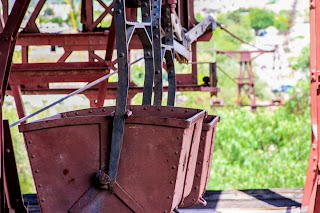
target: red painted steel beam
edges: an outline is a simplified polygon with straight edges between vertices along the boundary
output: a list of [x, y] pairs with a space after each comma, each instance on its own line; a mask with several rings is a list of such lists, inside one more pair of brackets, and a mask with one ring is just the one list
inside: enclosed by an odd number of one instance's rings
[[[114, 19], [112, 19], [112, 20], [109, 32], [108, 40], [106, 50], [105, 61], [112, 61], [112, 58], [115, 46], [115, 32]], [[96, 105], [97, 107], [105, 105], [104, 104], [104, 102], [106, 97], [108, 85], [109, 78], [104, 82], [100, 83], [99, 87], [99, 91]]]
[[89, 28], [90, 26], [93, 22], [93, 1], [91, 0], [82, 0], [81, 9], [81, 22], [83, 25], [84, 32], [89, 31], [90, 31]]
[[6, 23], [8, 18], [9, 11], [9, 7], [8, 0], [1, 0], [2, 4], [3, 16], [4, 23]]
[[4, 172], [5, 176], [5, 189], [6, 193], [8, 196], [6, 200], [7, 200], [9, 212], [26, 213], [28, 212], [26, 207], [24, 204], [23, 198], [21, 192], [20, 185], [18, 177], [17, 169], [14, 152], [11, 135], [10, 130], [9, 122], [7, 120], [3, 121], [4, 127], [4, 162], [5, 168]]
[[[75, 90], [77, 89], [75, 88], [50, 88], [46, 87], [40, 88], [35, 85], [34, 87], [22, 87], [22, 94], [25, 95], [34, 95], [55, 94], [69, 94]], [[191, 92], [195, 91], [206, 92], [219, 92], [221, 88], [203, 86], [199, 85], [177, 85], [177, 91], [189, 91]], [[115, 82], [109, 82], [109, 85], [107, 91], [107, 99], [113, 99], [116, 97], [117, 83]], [[129, 93], [133, 94], [142, 93], [143, 91], [143, 87], [135, 86], [130, 86], [129, 89]], [[90, 95], [94, 95], [96, 96], [98, 92], [98, 87], [94, 87], [87, 90], [80, 94]], [[13, 95], [13, 92], [9, 90], [7, 93], [9, 95]], [[168, 89], [166, 86], [163, 89], [165, 93]]]
[[[2, 109], [4, 98], [6, 91], [11, 64], [14, 47], [16, 41], [17, 33], [29, 4], [31, 0], [16, 0], [8, 18], [6, 13], [4, 16], [7, 20], [3, 30], [0, 36], [0, 147], [1, 171], [0, 178], [1, 186], [0, 190], [1, 208], [1, 212], [4, 212], [4, 196], [10, 197], [7, 190], [5, 195], [3, 194], [4, 190], [9, 188], [6, 184], [4, 176], [4, 134], [3, 130]], [[4, 0], [2, 2], [6, 12], [7, 9], [8, 1]], [[8, 206], [12, 205], [11, 204], [9, 199], [7, 199]], [[9, 164], [5, 166], [10, 166]]]
[[[71, 34], [45, 33], [20, 33], [17, 40], [17, 45], [26, 46], [38, 46], [42, 45], [59, 46], [63, 46], [65, 50], [75, 51], [86, 50], [105, 50], [107, 44], [109, 31], [106, 32], [94, 32]], [[137, 35], [133, 35], [133, 37], [130, 43], [130, 49], [142, 49], [142, 46]], [[211, 39], [212, 32], [207, 32], [197, 40], [199, 41], [207, 41]]]
[[[18, 85], [10, 84], [10, 88], [11, 87], [14, 99], [18, 114], [19, 119], [20, 119], [26, 116], [26, 115], [22, 98], [21, 88], [20, 85]], [[25, 122], [27, 121], [23, 122], [23, 123], [27, 123]]]
[[47, 0], [39, 0], [29, 19], [26, 25], [26, 26], [23, 30], [24, 32], [31, 33], [38, 33], [40, 32], [35, 22], [35, 21], [39, 14], [43, 6], [46, 1]]
[[[310, 36], [311, 34], [310, 43], [310, 72], [311, 84], [310, 88], [311, 98], [311, 110], [312, 138], [312, 147], [310, 152], [308, 168], [303, 200], [302, 206], [308, 208], [308, 213], [316, 213], [320, 212], [320, 175], [319, 177], [320, 169], [320, 148], [319, 144], [320, 130], [320, 85], [319, 86], [320, 78], [320, 61], [318, 60], [320, 57], [320, 42], [316, 41], [320, 39], [320, 28], [318, 27], [320, 24], [320, 2], [317, 0], [310, 0]], [[317, 163], [310, 162], [311, 159]]]
[[316, 101], [317, 97], [316, 89], [317, 91], [316, 70], [316, 35], [315, 31], [316, 27], [316, 20], [315, 0], [310, 1], [310, 14], [309, 12], [310, 18], [310, 85], [311, 107], [311, 116], [312, 142], [310, 151], [309, 160], [304, 191], [303, 199], [302, 203], [302, 207], [308, 207], [309, 205], [313, 187], [316, 176], [317, 168], [317, 160], [316, 162], [317, 154], [317, 148], [318, 144], [317, 139], [317, 105]]

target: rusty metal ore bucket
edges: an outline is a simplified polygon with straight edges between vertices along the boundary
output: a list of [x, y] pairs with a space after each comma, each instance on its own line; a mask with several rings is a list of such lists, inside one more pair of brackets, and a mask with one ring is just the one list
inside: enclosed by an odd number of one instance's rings
[[190, 192], [192, 188], [203, 120], [208, 113], [204, 110], [190, 109], [174, 107], [148, 106], [128, 106], [131, 115], [126, 120], [124, 132], [124, 140], [122, 147], [117, 179], [113, 186], [113, 191], [102, 189], [97, 182], [97, 174], [109, 167], [110, 146], [113, 115], [116, 108], [110, 107], [93, 108], [64, 113], [39, 121], [22, 125], [18, 128], [23, 132], [34, 178], [39, 202], [42, 212], [124, 212], [172, 212]]
[[216, 130], [217, 124], [220, 120], [220, 117], [218, 116], [209, 115], [204, 121], [202, 128], [201, 136], [197, 159], [197, 164], [195, 170], [195, 174], [192, 187], [193, 187], [191, 192], [182, 202], [179, 206], [181, 208], [185, 208], [190, 207], [200, 202], [202, 205], [206, 205], [206, 201], [202, 197], [205, 192], [210, 179], [210, 174], [212, 162], [214, 147], [215, 134]]

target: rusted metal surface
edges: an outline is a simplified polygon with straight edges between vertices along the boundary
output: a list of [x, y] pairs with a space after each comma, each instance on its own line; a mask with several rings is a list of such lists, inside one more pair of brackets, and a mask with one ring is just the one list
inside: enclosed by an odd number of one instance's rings
[[320, 38], [320, 32], [319, 27], [317, 27], [320, 23], [320, 14], [319, 16], [320, 8], [319, 1], [311, 0], [310, 3], [310, 79], [311, 87], [310, 85], [311, 105], [311, 119], [312, 137], [312, 141], [310, 153], [305, 186], [303, 198], [302, 207], [307, 210], [308, 213], [315, 213], [320, 211], [320, 180], [319, 176], [320, 172], [319, 166], [320, 152], [319, 140], [320, 134], [320, 88], [319, 84], [320, 80], [320, 64], [319, 60], [320, 52], [320, 42], [318, 41]]
[[[4, 204], [5, 196], [4, 192], [5, 188], [4, 165], [4, 137], [2, 115], [2, 108], [5, 94], [6, 94], [7, 85], [9, 80], [9, 75], [14, 47], [16, 41], [17, 33], [28, 6], [31, 0], [16, 0], [11, 10], [10, 16], [8, 16], [8, 0], [2, 0], [3, 16], [1, 20], [5, 25], [1, 27], [0, 40], [0, 163], [1, 161], [0, 170], [0, 194], [1, 212], [4, 212]], [[7, 195], [8, 199], [8, 193]]]
[[5, 167], [4, 171], [5, 177], [5, 187], [7, 206], [9, 210], [9, 212], [17, 212], [26, 213], [28, 212], [24, 203], [21, 192], [20, 187], [17, 171], [16, 163], [14, 153], [11, 135], [10, 133], [10, 129], [8, 120], [3, 120], [4, 128], [4, 161]]
[[183, 208], [187, 208], [199, 203], [206, 190], [207, 184], [209, 183], [212, 160], [214, 147], [214, 142], [216, 126], [220, 119], [220, 116], [211, 116], [211, 115], [204, 119], [204, 122], [202, 128], [199, 147], [196, 151], [198, 152], [197, 157], [198, 158], [193, 160], [196, 161], [196, 165], [193, 183], [191, 184], [192, 188], [191, 192], [182, 202], [179, 207]]
[[[171, 212], [181, 201], [184, 197], [184, 186], [187, 179], [187, 168], [193, 167], [187, 164], [196, 135], [200, 135], [203, 120], [206, 115], [206, 111], [174, 107], [154, 106], [128, 106], [127, 110], [132, 111], [132, 115], [126, 119], [123, 144], [116, 182], [123, 191], [123, 198], [114, 190], [115, 195], [107, 191], [99, 189], [93, 189], [87, 193], [86, 192], [95, 185], [95, 177], [98, 171], [108, 168], [107, 162], [110, 152], [110, 140], [112, 125], [112, 117], [115, 107], [107, 107], [93, 108], [64, 113], [49, 119], [20, 126], [20, 130], [24, 133], [41, 208], [43, 212], [60, 212], [68, 210], [74, 206], [80, 198], [84, 199], [92, 193], [96, 194], [84, 209], [85, 212], [99, 211], [117, 212], [122, 211], [121, 203], [128, 197], [132, 199], [133, 205], [141, 206], [145, 212]], [[126, 207], [123, 211], [133, 211]], [[101, 205], [100, 210], [96, 208]]]

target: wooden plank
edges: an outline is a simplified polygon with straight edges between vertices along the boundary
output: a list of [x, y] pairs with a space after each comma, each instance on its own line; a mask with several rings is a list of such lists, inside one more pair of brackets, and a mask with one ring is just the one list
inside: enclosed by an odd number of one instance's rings
[[256, 208], [261, 209], [272, 209], [292, 207], [300, 207], [302, 201], [303, 189], [294, 189], [278, 188], [276, 189], [265, 189], [243, 190], [235, 190], [213, 191], [207, 191], [204, 196], [204, 198], [208, 203], [206, 207], [200, 206], [202, 205], [197, 205], [192, 208], [199, 209], [212, 209], [235, 208], [239, 208], [252, 209]]
[[[179, 209], [179, 213], [204, 213], [208, 212], [212, 213], [216, 212], [223, 213], [230, 213], [237, 212], [242, 213], [246, 212], [251, 213], [249, 212], [270, 213], [268, 212], [277, 213], [285, 213], [289, 212], [292, 213], [296, 213], [300, 212], [300, 206], [302, 201], [303, 189], [297, 188], [298, 189], [278, 188], [276, 189], [264, 189], [242, 190], [207, 191], [204, 196], [204, 198], [208, 203], [206, 207], [199, 205], [189, 209]], [[40, 212], [39, 209], [36, 194], [28, 194], [24, 196], [24, 200], [29, 203], [28, 207], [29, 213], [36, 213]]]

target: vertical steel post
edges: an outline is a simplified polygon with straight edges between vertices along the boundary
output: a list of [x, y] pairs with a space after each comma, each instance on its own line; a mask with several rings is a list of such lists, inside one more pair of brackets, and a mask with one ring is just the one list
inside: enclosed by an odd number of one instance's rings
[[310, 151], [307, 173], [306, 181], [304, 191], [302, 206], [303, 207], [309, 206], [313, 189], [317, 180], [317, 174], [318, 170], [317, 161], [314, 159], [317, 158], [317, 141], [318, 143], [317, 136], [317, 101], [316, 103], [317, 97], [317, 81], [316, 68], [317, 60], [316, 62], [317, 55], [316, 38], [317, 40], [316, 31], [316, 11], [315, 7], [316, 1], [312, 0], [310, 3], [310, 81], [311, 111], [312, 145]]
[[[26, 116], [23, 102], [22, 98], [21, 87], [20, 85], [16, 85], [12, 84], [10, 85], [13, 93], [15, 104], [16, 106], [19, 119], [20, 119]], [[26, 121], [25, 121], [21, 123], [26, 123]]]
[[[3, 30], [0, 36], [0, 144], [1, 173], [0, 175], [1, 189], [0, 193], [1, 205], [1, 210], [3, 213], [4, 207], [4, 189], [9, 187], [5, 187], [4, 166], [4, 138], [2, 114], [2, 109], [4, 98], [6, 92], [8, 81], [9, 74], [11, 66], [13, 52], [18, 30], [20, 26], [26, 11], [31, 0], [16, 0], [8, 18], [6, 13], [3, 18], [7, 18], [7, 20]], [[8, 4], [7, 0], [3, 0], [2, 3], [7, 3], [2, 5], [5, 9]], [[10, 166], [9, 164], [5, 166]]]
[[163, 86], [162, 77], [162, 58], [161, 37], [161, 13], [162, 1], [157, 0], [153, 0], [152, 3], [153, 7], [152, 8], [152, 17], [153, 39], [153, 44], [154, 66], [155, 71], [154, 82], [154, 105], [161, 105], [162, 103]]
[[319, 7], [320, 5], [318, 0], [311, 0], [310, 3], [310, 78], [311, 114], [312, 141], [310, 152], [309, 161], [305, 186], [302, 205], [303, 211], [305, 207], [308, 209], [308, 213], [316, 213], [320, 211], [320, 205], [319, 168], [320, 146], [319, 148], [320, 125], [320, 87], [319, 89], [320, 76], [319, 72], [320, 68], [320, 62], [316, 60], [320, 57], [320, 42], [317, 42], [317, 39], [320, 39], [320, 31], [319, 27], [317, 27], [320, 23], [320, 9]]
[[90, 28], [90, 26], [93, 22], [93, 4], [92, 0], [82, 0], [81, 9], [81, 22], [83, 25], [83, 30], [84, 32], [91, 31]]

